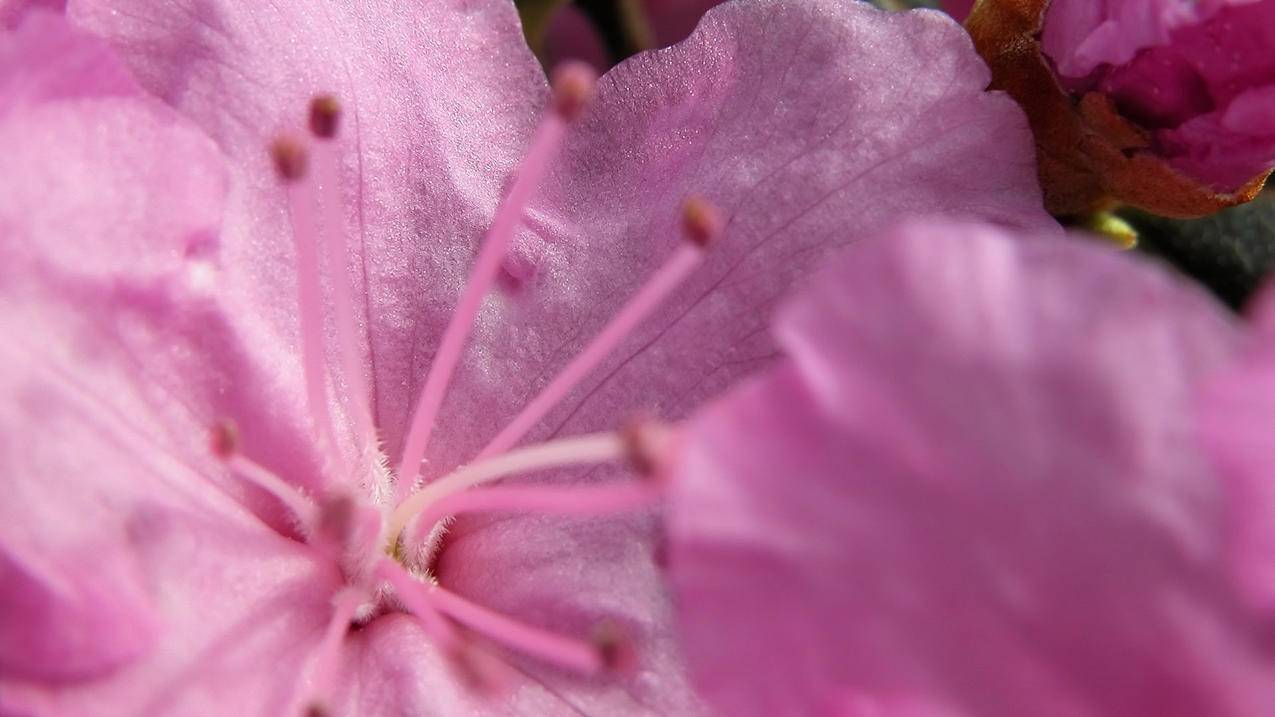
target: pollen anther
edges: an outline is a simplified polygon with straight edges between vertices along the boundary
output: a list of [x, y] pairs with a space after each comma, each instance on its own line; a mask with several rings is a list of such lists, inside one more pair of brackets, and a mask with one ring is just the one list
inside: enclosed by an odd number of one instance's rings
[[566, 121], [572, 121], [579, 117], [592, 94], [597, 80], [596, 72], [587, 64], [575, 61], [568, 61], [560, 64], [555, 68], [552, 79], [553, 95], [553, 104], [555, 112]]
[[322, 139], [334, 139], [338, 131], [341, 112], [341, 105], [333, 95], [319, 95], [312, 100], [309, 113], [309, 127], [312, 134], [316, 137]]
[[294, 137], [284, 136], [276, 139], [270, 146], [270, 152], [278, 177], [287, 182], [294, 182], [303, 178], [308, 168], [308, 153], [302, 142]]

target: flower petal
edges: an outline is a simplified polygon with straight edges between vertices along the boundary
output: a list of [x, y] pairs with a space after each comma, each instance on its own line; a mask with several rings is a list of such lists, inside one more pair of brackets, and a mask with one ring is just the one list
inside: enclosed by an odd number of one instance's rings
[[[529, 225], [510, 262], [517, 287], [493, 307], [494, 320], [480, 333], [478, 360], [471, 362], [463, 401], [455, 401], [443, 422], [467, 427], [467, 434], [485, 437], [556, 373], [685, 239], [681, 234], [682, 202], [700, 194], [721, 208], [728, 219], [725, 232], [698, 273], [547, 418], [535, 437], [608, 429], [638, 410], [676, 418], [772, 359], [776, 349], [764, 330], [774, 303], [833, 248], [854, 242], [895, 216], [927, 212], [971, 216], [1048, 231], [1056, 226], [1040, 207], [1029, 134], [1021, 113], [1007, 97], [983, 92], [988, 76], [963, 30], [940, 12], [885, 13], [864, 3], [751, 1], [725, 4], [709, 12], [693, 36], [680, 46], [631, 58], [603, 78], [593, 107], [570, 138], [558, 171], [534, 204]], [[447, 465], [468, 458], [459, 454], [440, 456]]]
[[[288, 346], [298, 346], [294, 254], [284, 196], [266, 150], [275, 136], [302, 128], [312, 97], [329, 92], [343, 104], [340, 144], [346, 231], [353, 246], [347, 271], [354, 278], [366, 340], [363, 354], [373, 378], [374, 409], [387, 451], [396, 456], [412, 405], [510, 169], [522, 151], [546, 96], [546, 84], [536, 61], [524, 43], [513, 4], [502, 0], [459, 0], [405, 4], [392, 1], [329, 3], [319, 7], [307, 2], [244, 3], [231, 0], [171, 2], [159, 7], [145, 0], [71, 0], [69, 15], [119, 48], [146, 87], [197, 122], [229, 155], [234, 173], [221, 256], [226, 271], [221, 291], [240, 298], [244, 312], [262, 317], [265, 325]], [[339, 366], [335, 345], [327, 365]]]
[[[487, 437], [570, 359], [650, 273], [680, 245], [681, 202], [690, 194], [702, 194], [725, 210], [730, 222], [698, 274], [551, 415], [531, 438], [612, 429], [643, 409], [674, 418], [774, 359], [776, 348], [764, 331], [773, 303], [834, 247], [852, 242], [898, 213], [944, 211], [1048, 229], [1057, 226], [1041, 211], [1028, 132], [1020, 113], [1007, 98], [983, 92], [988, 74], [960, 27], [938, 12], [887, 14], [862, 3], [756, 1], [728, 3], [710, 12], [687, 43], [631, 58], [602, 79], [593, 106], [573, 131], [558, 170], [537, 200], [510, 263], [507, 295], [489, 304], [493, 318], [479, 330], [475, 359], [461, 378], [466, 401], [452, 401], [442, 421], [456, 437], [434, 455], [445, 466], [467, 459], [462, 442]], [[575, 614], [582, 618], [558, 624], [578, 634], [610, 611], [636, 626], [635, 635], [656, 666], [676, 664], [658, 616], [667, 608], [649, 584], [655, 575], [652, 528], [643, 519], [581, 522], [503, 519], [460, 520], [443, 552], [439, 579], [454, 590], [536, 620]], [[616, 472], [608, 467], [589, 475], [601, 480]], [[989, 147], [988, 135], [1006, 139]], [[659, 679], [672, 685], [676, 671]]]
[[1270, 558], [1275, 545], [1275, 524], [1271, 521], [1275, 510], [1275, 464], [1269, 438], [1269, 420], [1275, 405], [1275, 307], [1275, 296], [1269, 285], [1251, 301], [1253, 335], [1235, 365], [1213, 377], [1207, 385], [1200, 403], [1200, 431], [1222, 478], [1227, 498], [1227, 517], [1231, 526], [1229, 557], [1232, 573], [1249, 604], [1269, 614], [1275, 607], [1275, 567]]
[[532, 624], [586, 641], [602, 626], [615, 625], [632, 644], [636, 665], [630, 674], [586, 680], [532, 660], [511, 656], [520, 672], [564, 701], [574, 713], [627, 715], [696, 714], [701, 710], [686, 677], [670, 614], [664, 582], [652, 556], [652, 520], [648, 517], [605, 517], [589, 520], [555, 517], [463, 522], [445, 543], [438, 566], [439, 581], [478, 602]]
[[934, 223], [909, 225], [851, 251], [782, 314], [777, 331], [791, 359], [694, 419], [674, 478], [669, 557], [692, 667], [709, 701], [724, 714], [841, 713], [849, 707], [889, 714], [1013, 715], [1114, 714], [1261, 714], [1274, 696], [1269, 680], [1275, 660], [1256, 620], [1239, 607], [1218, 562], [1222, 539], [1217, 490], [1191, 440], [1188, 414], [1194, 381], [1227, 361], [1237, 335], [1224, 313], [1200, 292], [1124, 256], [1090, 244], [1019, 239], [989, 228]]
[[[236, 342], [224, 332], [224, 314], [200, 291], [198, 254], [187, 251], [215, 235], [225, 195], [221, 156], [206, 138], [141, 91], [102, 43], [76, 35], [55, 15], [33, 15], [0, 41], [1, 141], [7, 164], [0, 181], [0, 330], [9, 339], [0, 346], [0, 471], [0, 626], [0, 664], [5, 698], [35, 704], [76, 703], [72, 683], [111, 672], [128, 696], [118, 703], [137, 705], [146, 685], [180, 663], [205, 628], [192, 608], [219, 594], [228, 605], [206, 606], [208, 613], [258, 609], [273, 587], [314, 569], [292, 541], [283, 539], [245, 512], [239, 502], [242, 490], [212, 456], [206, 441], [212, 414], [236, 401], [236, 393], [225, 389], [226, 374], [253, 388], [251, 371], [233, 373]], [[88, 707], [67, 712], [103, 713], [104, 705], [85, 696]], [[224, 599], [223, 589], [238, 591], [236, 601]], [[227, 554], [242, 561], [227, 567]]]

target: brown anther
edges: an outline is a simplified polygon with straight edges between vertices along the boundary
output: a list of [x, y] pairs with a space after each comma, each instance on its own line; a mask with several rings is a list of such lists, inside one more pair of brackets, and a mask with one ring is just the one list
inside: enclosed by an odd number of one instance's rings
[[319, 510], [316, 525], [316, 533], [319, 538], [333, 545], [342, 547], [349, 544], [353, 535], [355, 526], [357, 503], [351, 496], [340, 493], [323, 502]]
[[312, 134], [316, 137], [322, 139], [331, 139], [335, 137], [338, 131], [341, 113], [341, 105], [333, 95], [318, 95], [311, 101], [309, 115], [309, 127]]
[[647, 418], [639, 418], [630, 421], [619, 429], [619, 434], [625, 445], [626, 458], [631, 468], [643, 478], [656, 479], [662, 475], [663, 457], [666, 451], [669, 434], [669, 429], [661, 422]]
[[632, 641], [621, 627], [612, 622], [604, 622], [594, 627], [591, 641], [599, 657], [604, 670], [611, 673], [624, 673], [633, 670], [637, 663], [637, 656]]
[[682, 217], [683, 230], [688, 240], [701, 248], [708, 248], [718, 239], [724, 229], [724, 221], [720, 210], [714, 205], [702, 197], [696, 196], [690, 196], [683, 202]]
[[551, 83], [553, 90], [553, 110], [566, 121], [572, 121], [579, 117], [592, 94], [597, 80], [597, 75], [594, 69], [585, 63], [576, 61], [564, 61], [554, 69]]
[[327, 707], [318, 703], [313, 703], [306, 708], [305, 717], [330, 717], [331, 713]]
[[215, 424], [210, 430], [209, 437], [210, 449], [218, 458], [224, 460], [228, 459], [237, 453], [240, 445], [240, 439], [238, 430], [234, 423], [228, 420], [223, 420]]
[[303, 145], [298, 139], [291, 137], [280, 137], [273, 142], [270, 147], [270, 152], [278, 176], [285, 181], [296, 181], [304, 177], [308, 167], [308, 153]]

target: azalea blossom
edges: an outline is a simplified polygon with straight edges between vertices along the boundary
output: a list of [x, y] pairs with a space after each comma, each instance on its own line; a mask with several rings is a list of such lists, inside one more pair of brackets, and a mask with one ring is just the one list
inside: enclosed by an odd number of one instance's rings
[[905, 212], [944, 212], [1048, 232], [1054, 223], [1040, 210], [1026, 125], [1008, 98], [984, 92], [988, 74], [957, 25], [935, 12], [890, 15], [856, 3], [749, 0], [714, 9], [685, 44], [632, 59], [604, 76], [589, 102], [587, 78], [571, 70], [550, 91], [505, 1], [421, 4], [153, 3], [69, 1], [63, 18], [33, 11], [0, 44], [0, 134], [7, 168], [0, 193], [5, 392], [0, 517], [0, 710], [25, 714], [550, 713], [694, 713], [700, 704], [687, 685], [655, 554], [658, 485], [633, 474], [669, 450], [657, 423], [629, 423], [643, 413], [674, 420], [776, 357], [765, 329], [772, 305], [824, 257]]
[[[1251, 475], [1240, 494], [1210, 468], [1192, 421], [1201, 388], [1231, 364], [1243, 341], [1237, 323], [1205, 293], [1160, 269], [1095, 244], [1020, 236], [990, 227], [937, 221], [907, 224], [847, 251], [778, 313], [775, 332], [787, 358], [689, 420], [671, 470], [669, 558], [689, 663], [706, 698], [722, 714], [981, 715], [1266, 715], [1275, 701], [1275, 647], [1270, 640], [1270, 490]], [[1269, 465], [1269, 392], [1262, 388], [1250, 402], [1264, 410], [1214, 416], [1221, 434], [1243, 424], [1251, 451], [1234, 455], [1249, 468]], [[1267, 610], [1254, 610], [1232, 569], [1234, 515], [1251, 537], [1242, 551], [1250, 577], [1261, 575]], [[1232, 397], [1254, 385], [1235, 381]]]
[[1042, 28], [1042, 45], [1069, 91], [1079, 94], [1097, 90], [1111, 99], [1120, 112], [1150, 134], [1153, 150], [1177, 169], [1220, 191], [1233, 191], [1275, 166], [1275, 61], [1270, 51], [1275, 45], [1275, 3], [1271, 0], [1175, 0], [1104, 2], [1093, 0], [1051, 0]]

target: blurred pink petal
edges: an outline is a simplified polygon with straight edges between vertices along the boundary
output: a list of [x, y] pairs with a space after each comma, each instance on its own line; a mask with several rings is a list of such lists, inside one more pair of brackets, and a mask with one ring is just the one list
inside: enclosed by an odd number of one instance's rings
[[1053, 0], [1046, 15], [1041, 39], [1045, 52], [1054, 61], [1065, 85], [1077, 92], [1097, 90], [1109, 95], [1123, 114], [1151, 132], [1155, 150], [1180, 171], [1220, 190], [1232, 190], [1275, 165], [1275, 58], [1270, 51], [1275, 45], [1275, 0], [1173, 0], [1101, 2], [1094, 0]]
[[1275, 403], [1275, 296], [1269, 286], [1252, 301], [1252, 323], [1254, 330], [1237, 364], [1210, 382], [1201, 402], [1201, 432], [1220, 473], [1225, 479], [1232, 537], [1230, 562], [1233, 573], [1250, 605], [1269, 613], [1275, 606], [1275, 567], [1270, 558], [1275, 545], [1275, 523], [1271, 520], [1275, 505], [1275, 449], [1270, 434], [1270, 420]]
[[1261, 715], [1275, 699], [1275, 655], [1258, 618], [1240, 607], [1221, 562], [1226, 538], [1218, 487], [1193, 443], [1189, 410], [1199, 378], [1227, 363], [1238, 333], [1221, 308], [1191, 286], [1102, 247], [1013, 236], [997, 229], [941, 223], [908, 224], [847, 253], [782, 313], [776, 330], [790, 359], [693, 418], [674, 472], [669, 554], [689, 661], [704, 694], [721, 714], [1042, 715]]

